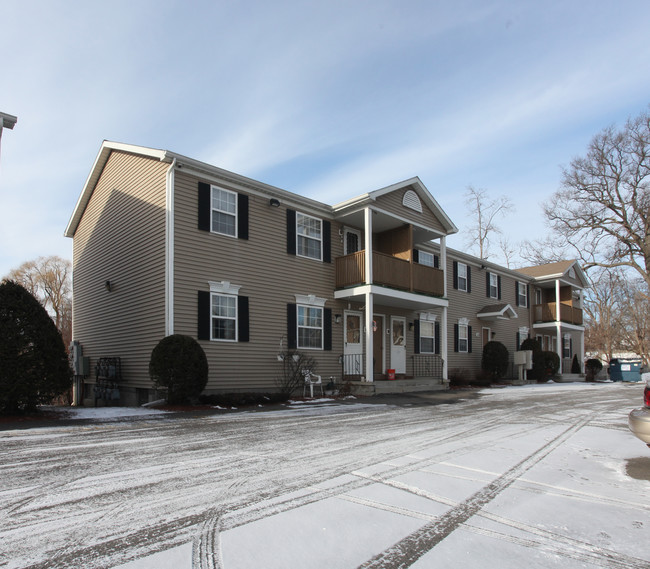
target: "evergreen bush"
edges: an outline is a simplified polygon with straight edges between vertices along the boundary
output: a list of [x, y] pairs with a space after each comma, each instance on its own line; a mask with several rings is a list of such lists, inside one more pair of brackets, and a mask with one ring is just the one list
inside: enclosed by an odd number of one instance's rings
[[65, 346], [61, 335], [55, 324], [43, 306], [22, 286], [12, 281], [4, 280], [0, 286], [0, 414], [14, 414], [35, 409], [37, 405], [47, 403], [70, 388], [72, 375]]
[[496, 341], [489, 341], [484, 345], [481, 363], [481, 367], [490, 377], [493, 382], [504, 376], [508, 370], [508, 361], [509, 357], [507, 348], [503, 343]]
[[603, 369], [603, 365], [601, 361], [595, 358], [592, 358], [587, 360], [585, 364], [586, 380], [589, 381], [594, 381], [599, 372]]
[[161, 387], [167, 390], [167, 401], [172, 404], [183, 403], [198, 397], [206, 386], [208, 378], [208, 362], [204, 351], [198, 342], [190, 336], [175, 334], [163, 338], [152, 351], [149, 366], [149, 373], [157, 389]]
[[541, 354], [541, 360], [543, 363], [544, 377], [552, 376], [557, 374], [560, 368], [560, 357], [556, 352], [552, 351], [542, 351]]
[[532, 350], [533, 354], [533, 369], [528, 371], [527, 376], [529, 379], [542, 380], [546, 377], [546, 369], [544, 360], [542, 356], [542, 351], [540, 343], [536, 339], [530, 338], [526, 338], [521, 344], [520, 350]]

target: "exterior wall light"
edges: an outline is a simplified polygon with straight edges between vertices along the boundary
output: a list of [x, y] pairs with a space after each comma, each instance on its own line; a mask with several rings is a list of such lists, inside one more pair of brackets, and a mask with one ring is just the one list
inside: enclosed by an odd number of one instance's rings
[[276, 208], [280, 206], [280, 202], [279, 200], [275, 198], [271, 198], [269, 201], [269, 205], [272, 207], [276, 207]]

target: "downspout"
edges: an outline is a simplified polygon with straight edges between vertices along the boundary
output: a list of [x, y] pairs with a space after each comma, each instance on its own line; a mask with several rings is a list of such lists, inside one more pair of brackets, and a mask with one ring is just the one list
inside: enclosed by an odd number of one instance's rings
[[174, 198], [175, 170], [177, 161], [175, 157], [166, 173], [166, 213], [165, 236], [165, 337], [174, 334], [174, 227]]
[[[445, 305], [442, 310], [442, 317], [441, 336], [440, 340], [442, 361], [442, 377], [444, 381], [448, 381], [448, 309]], [[446, 240], [446, 236], [442, 236], [440, 240], [440, 265], [443, 271], [443, 298], [447, 299], [447, 263]]]

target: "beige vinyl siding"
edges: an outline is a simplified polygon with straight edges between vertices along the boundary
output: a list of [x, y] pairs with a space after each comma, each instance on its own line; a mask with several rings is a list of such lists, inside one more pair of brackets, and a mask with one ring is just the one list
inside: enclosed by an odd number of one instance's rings
[[[210, 372], [206, 391], [275, 389], [275, 380], [281, 368], [277, 358], [281, 342], [287, 348], [287, 304], [296, 302], [295, 294], [312, 295], [328, 299], [324, 307], [332, 309], [332, 315], [343, 312], [333, 300], [334, 280], [334, 263], [327, 263], [288, 254], [286, 244], [286, 207], [270, 207], [268, 197], [249, 194], [249, 239], [245, 240], [197, 230], [198, 179], [179, 171], [176, 176], [175, 197], [174, 304], [175, 332], [196, 337], [198, 324], [197, 295], [199, 290], [209, 291], [209, 281], [226, 281], [241, 287], [238, 294], [249, 297], [250, 329], [250, 342], [200, 341], [209, 360]], [[342, 342], [342, 324], [332, 323], [332, 351], [303, 350], [316, 360], [318, 374], [340, 376], [339, 358]], [[342, 245], [339, 235], [339, 225], [332, 222], [331, 233], [332, 259], [342, 254]], [[227, 189], [237, 190], [224, 181], [218, 184]]]
[[[505, 345], [509, 353], [510, 363], [514, 361], [516, 334], [520, 327], [529, 327], [529, 335], [535, 336], [530, 321], [529, 307], [516, 307], [515, 288], [516, 278], [506, 274], [500, 274], [491, 267], [488, 271], [463, 259], [455, 259], [453, 255], [447, 255], [447, 281], [449, 305], [448, 312], [448, 369], [451, 376], [455, 370], [463, 370], [469, 374], [469, 379], [473, 380], [480, 371], [483, 345], [482, 328], [489, 328], [494, 335], [492, 339]], [[462, 318], [467, 318], [472, 329], [472, 353], [454, 352], [454, 326]], [[519, 317], [506, 320], [485, 321], [476, 317], [483, 307], [496, 304], [509, 304], [517, 313]], [[471, 294], [453, 288], [453, 260], [467, 264], [471, 271]], [[486, 272], [497, 272], [501, 277], [501, 299], [488, 298], [486, 294]]]
[[[73, 338], [81, 342], [84, 355], [91, 358], [91, 382], [95, 379], [94, 367], [98, 357], [121, 357], [124, 384], [133, 387], [150, 387], [148, 364], [152, 348], [164, 335], [165, 217], [165, 175], [168, 165], [152, 159], [114, 151], [108, 160], [75, 232], [73, 251]], [[105, 290], [106, 280], [111, 280], [112, 291]]]
[[440, 231], [442, 235], [447, 233], [443, 225], [440, 221], [426, 205], [422, 199], [422, 214], [416, 211], [403, 205], [402, 201], [405, 193], [412, 188], [407, 188], [403, 190], [391, 192], [378, 198], [376, 202], [377, 207], [385, 211], [407, 220], [419, 226], [428, 227]]

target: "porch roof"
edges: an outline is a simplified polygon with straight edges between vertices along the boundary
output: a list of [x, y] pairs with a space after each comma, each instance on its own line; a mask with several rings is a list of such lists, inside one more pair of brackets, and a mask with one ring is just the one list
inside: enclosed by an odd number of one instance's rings
[[482, 308], [477, 314], [477, 318], [485, 321], [506, 320], [518, 318], [517, 312], [513, 309], [511, 305], [506, 303], [506, 304], [489, 305]]

